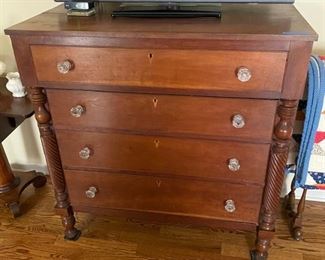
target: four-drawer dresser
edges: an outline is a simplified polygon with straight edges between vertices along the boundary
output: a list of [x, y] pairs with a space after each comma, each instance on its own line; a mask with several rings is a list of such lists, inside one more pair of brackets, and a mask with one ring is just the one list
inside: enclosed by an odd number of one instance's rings
[[100, 3], [97, 7], [97, 15], [90, 17], [67, 17], [62, 5], [6, 30], [11, 37], [19, 71], [32, 99], [57, 202], [56, 211], [62, 216], [66, 239], [75, 240], [81, 233], [76, 228], [73, 210], [104, 214], [125, 215], [152, 221], [203, 224], [219, 228], [252, 231], [257, 230], [256, 247], [251, 253], [252, 259], [265, 259], [275, 227], [275, 220], [291, 134], [298, 102], [304, 90], [308, 62], [313, 42], [318, 37], [292, 5], [221, 5], [222, 18], [170, 19], [112, 18], [109, 14], [115, 5]]

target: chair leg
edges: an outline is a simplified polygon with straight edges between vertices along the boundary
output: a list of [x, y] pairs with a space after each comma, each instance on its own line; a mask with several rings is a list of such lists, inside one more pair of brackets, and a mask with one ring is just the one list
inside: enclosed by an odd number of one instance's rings
[[290, 193], [286, 196], [285, 201], [285, 208], [287, 212], [289, 218], [292, 218], [295, 214], [295, 189], [296, 191], [295, 184], [295, 177], [294, 177], [291, 183], [291, 189]]
[[291, 228], [292, 235], [295, 240], [299, 241], [303, 239], [302, 224], [302, 216], [304, 211], [305, 205], [306, 196], [307, 192], [307, 189], [304, 189], [303, 192], [302, 196], [300, 200], [297, 209], [297, 213], [292, 217], [291, 226], [290, 224]]
[[291, 184], [291, 189], [290, 193], [286, 196], [285, 201], [285, 205], [284, 205], [287, 212], [287, 215], [289, 219], [289, 227], [293, 238], [298, 241], [302, 240], [303, 236], [302, 227], [302, 217], [304, 210], [307, 191], [308, 190], [304, 188], [302, 196], [299, 202], [297, 207], [297, 211], [295, 211], [295, 189], [296, 191], [295, 184], [295, 177], [294, 177]]

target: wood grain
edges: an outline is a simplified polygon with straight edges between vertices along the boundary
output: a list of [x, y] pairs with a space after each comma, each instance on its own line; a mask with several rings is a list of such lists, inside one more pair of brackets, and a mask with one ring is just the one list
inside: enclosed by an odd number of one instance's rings
[[[65, 174], [69, 193], [72, 205], [81, 205], [89, 207], [95, 207], [117, 209], [124, 209], [144, 212], [163, 213], [181, 216], [191, 216], [200, 218], [238, 221], [258, 224], [259, 206], [261, 202], [263, 187], [235, 184], [199, 181], [151, 176], [137, 176], [133, 175], [112, 173], [108, 174], [98, 172], [74, 171], [65, 170]], [[225, 201], [231, 199], [235, 202], [236, 209], [232, 214], [225, 210]], [[92, 186], [96, 187], [98, 191], [93, 199], [86, 198], [85, 192]], [[78, 182], [74, 181], [78, 178]]]
[[[229, 51], [189, 50], [135, 49], [82, 47], [46, 46], [34, 45], [31, 49], [37, 77], [40, 82], [54, 82], [58, 84], [68, 82], [82, 84], [92, 84], [122, 86], [130, 86], [174, 88], [222, 90], [235, 91], [239, 90], [252, 91], [270, 91], [281, 92], [282, 83], [287, 56], [285, 52], [251, 52]], [[246, 67], [252, 72], [252, 78], [247, 82], [242, 82], [237, 79], [237, 70], [241, 67]], [[56, 64], [65, 60], [70, 60], [73, 64], [74, 68], [66, 74], [59, 73]]]
[[[173, 138], [154, 136], [135, 135], [111, 133], [85, 132], [78, 132], [62, 130], [56, 130], [63, 167], [78, 169], [120, 171], [135, 172], [140, 172], [150, 175], [154, 174], [195, 177], [200, 178], [225, 180], [235, 182], [244, 182], [264, 185], [269, 149], [269, 144], [254, 144], [234, 142], [223, 142], [195, 139]], [[236, 172], [229, 171], [228, 162], [230, 158], [238, 158], [240, 165], [240, 169]], [[80, 158], [79, 153], [84, 147], [88, 147], [91, 151], [90, 159], [86, 160]]]
[[[168, 135], [197, 136], [208, 138], [219, 137], [235, 138], [261, 142], [270, 142], [272, 136], [274, 116], [276, 108], [277, 102], [269, 100], [235, 99], [180, 96], [162, 95], [144, 95], [123, 93], [106, 93], [90, 91], [70, 91], [68, 96], [64, 90], [48, 90], [47, 94], [49, 101], [53, 121], [56, 129], [75, 129], [94, 130], [99, 128], [103, 130], [111, 129], [160, 134]], [[239, 130], [232, 125], [232, 117], [237, 114], [243, 115], [245, 122], [245, 126]], [[78, 118], [73, 117], [70, 112], [71, 108], [77, 105], [81, 105], [86, 111]], [[253, 138], [251, 132], [255, 133]]]
[[317, 34], [291, 4], [284, 5], [270, 4], [265, 4], [256, 6], [235, 4], [223, 4], [222, 9], [223, 15], [221, 20], [215, 19], [131, 19], [125, 18], [117, 19], [113, 19], [110, 14], [119, 5], [115, 4], [101, 3], [97, 9], [97, 15], [86, 19], [83, 17], [66, 17], [66, 12], [62, 5], [44, 13], [23, 23], [18, 24], [6, 30], [6, 34], [59, 36], [68, 35], [72, 37], [84, 36], [98, 37], [121, 38], [136, 39], [140, 38], [167, 39], [188, 39], [193, 40], [197, 39], [206, 40], [216, 39], [221, 40], [272, 40], [276, 41], [299, 40], [312, 41], [317, 39]]

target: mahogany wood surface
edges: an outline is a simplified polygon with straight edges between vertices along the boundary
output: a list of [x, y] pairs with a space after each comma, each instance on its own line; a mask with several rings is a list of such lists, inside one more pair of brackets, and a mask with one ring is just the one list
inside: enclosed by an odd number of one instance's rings
[[[275, 228], [275, 219], [298, 99], [302, 97], [312, 43], [318, 36], [292, 5], [222, 5], [223, 19], [148, 19], [110, 18], [113, 4], [101, 3], [97, 6], [97, 14], [92, 17], [67, 17], [61, 5], [5, 31], [11, 36], [17, 62], [24, 84], [29, 87], [56, 196], [56, 211], [61, 215], [66, 239], [77, 240], [81, 232], [76, 229], [73, 206], [80, 210], [98, 213], [115, 212], [137, 212], [141, 215], [154, 214], [166, 218], [185, 215], [190, 219], [197, 219], [209, 225], [213, 219], [228, 229], [231, 222], [244, 229], [249, 222], [257, 227], [256, 245], [250, 256], [254, 260], [266, 260]], [[242, 129], [231, 129], [231, 116], [236, 112], [244, 114], [248, 124]], [[252, 77], [247, 83], [239, 82], [235, 75], [241, 66], [251, 69]], [[239, 204], [231, 218], [223, 209], [224, 200], [231, 197]], [[66, 59], [73, 63], [72, 70], [62, 76], [57, 71], [57, 63]], [[86, 112], [79, 118], [71, 118], [69, 110], [78, 103], [86, 107]], [[241, 166], [238, 172], [229, 172], [228, 163], [229, 158], [238, 158]], [[99, 192], [93, 200], [85, 198], [85, 191], [92, 185], [97, 185]], [[88, 160], [79, 158], [79, 151], [87, 146], [92, 151]]]
[[106, 207], [95, 207], [87, 205], [78, 204], [74, 205], [74, 209], [79, 212], [89, 213], [97, 217], [103, 216], [107, 217], [128, 218], [134, 218], [135, 221], [148, 224], [162, 225], [167, 224], [175, 226], [184, 227], [184, 226], [200, 228], [207, 228], [222, 230], [236, 231], [240, 230], [241, 231], [256, 232], [256, 223], [242, 222], [231, 220], [212, 218], [203, 218], [199, 214], [198, 216], [179, 214], [180, 215], [160, 212], [147, 212], [133, 210], [123, 209], [114, 209]]
[[223, 4], [221, 8], [223, 15], [221, 20], [205, 18], [193, 19], [137, 19], [121, 18], [115, 19], [110, 16], [111, 11], [119, 6], [115, 4], [100, 3], [97, 8], [97, 15], [85, 19], [84, 17], [67, 17], [63, 5], [50, 10], [39, 15], [24, 22], [11, 27], [5, 31], [9, 35], [17, 35], [68, 36], [81, 36], [122, 38], [124, 37], [129, 39], [136, 38], [198, 39], [203, 40], [217, 39], [226, 40], [294, 40], [313, 41], [317, 39], [317, 35], [311, 27], [297, 11], [295, 7], [289, 4], [285, 5], [272, 4], [258, 5], [258, 6], [234, 4]]
[[[265, 100], [239, 99], [221, 98], [220, 99], [183, 96], [127, 94], [118, 93], [83, 91], [70, 91], [68, 96], [64, 90], [47, 90], [47, 95], [50, 101], [51, 113], [56, 129], [83, 129], [92, 130], [107, 129], [124, 130], [138, 132], [143, 132], [166, 135], [198, 136], [208, 138], [220, 137], [239, 138], [245, 140], [270, 143], [272, 134], [274, 117], [277, 101]], [[232, 124], [233, 115], [239, 114], [244, 117], [245, 123], [244, 128], [235, 128]], [[70, 109], [80, 104], [86, 111], [79, 117], [71, 116]]]
[[[204, 218], [233, 220], [241, 222], [257, 223], [263, 187], [245, 185], [227, 184], [215, 182], [196, 181], [181, 179], [173, 179], [162, 177], [138, 176], [112, 173], [108, 174], [96, 172], [84, 172], [70, 171], [66, 170], [65, 173], [71, 200], [73, 205], [83, 205], [93, 207], [98, 207], [134, 210], [189, 216], [199, 216]], [[225, 211], [225, 200], [232, 199], [235, 203], [236, 207], [236, 211], [232, 213]], [[86, 197], [85, 192], [91, 186], [97, 187], [96, 197], [92, 199]], [[78, 178], [78, 182], [74, 181]]]
[[[254, 91], [264, 90], [277, 92], [281, 92], [282, 82], [286, 60], [286, 53], [225, 51], [191, 50], [165, 50], [105, 48], [39, 46], [31, 46], [32, 54], [38, 80], [42, 82], [54, 82], [58, 84], [68, 82], [82, 84], [93, 84], [121, 86], [121, 91], [123, 86], [199, 89], [228, 90], [232, 92], [237, 90]], [[236, 74], [240, 67], [246, 67], [252, 72], [252, 78], [247, 82], [239, 81]], [[66, 74], [59, 73], [57, 69], [57, 63], [68, 59], [73, 64], [73, 68]]]
[[[251, 144], [247, 143], [214, 141], [195, 139], [172, 138], [156, 136], [122, 134], [110, 133], [88, 132], [79, 132], [59, 130], [56, 133], [58, 140], [62, 163], [65, 168], [80, 168], [108, 170], [114, 171], [141, 172], [149, 174], [188, 176], [203, 178], [219, 179], [225, 179], [229, 181], [242, 183], [247, 182], [264, 185], [265, 175], [270, 144]], [[229, 159], [234, 158], [239, 159], [240, 169], [236, 172], [230, 171], [228, 167]], [[87, 160], [80, 158], [79, 153], [84, 147], [88, 147], [91, 151], [91, 155]]]

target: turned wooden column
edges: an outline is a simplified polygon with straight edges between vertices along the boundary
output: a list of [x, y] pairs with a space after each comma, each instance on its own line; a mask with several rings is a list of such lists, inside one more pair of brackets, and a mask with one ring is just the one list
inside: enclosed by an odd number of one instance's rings
[[273, 136], [273, 141], [271, 146], [271, 150], [266, 181], [266, 187], [264, 193], [260, 216], [260, 223], [258, 229], [256, 243], [256, 249], [251, 254], [252, 260], [267, 259], [269, 247], [275, 232], [275, 227], [276, 215], [280, 200], [280, 195], [284, 177], [284, 173], [290, 146], [290, 139], [292, 135], [295, 117], [298, 104], [298, 100], [281, 100], [277, 112], [277, 121], [275, 125]]
[[53, 129], [51, 116], [47, 108], [47, 99], [43, 89], [44, 88], [35, 87], [31, 89], [31, 97], [34, 107], [36, 120], [37, 120], [44, 151], [45, 151], [48, 167], [53, 186], [55, 192], [56, 202], [55, 210], [61, 216], [63, 225], [65, 229], [65, 239], [72, 240], [77, 240], [82, 232], [75, 228], [75, 219], [73, 210], [69, 200], [64, 174], [60, 157], [59, 150], [55, 134]]

